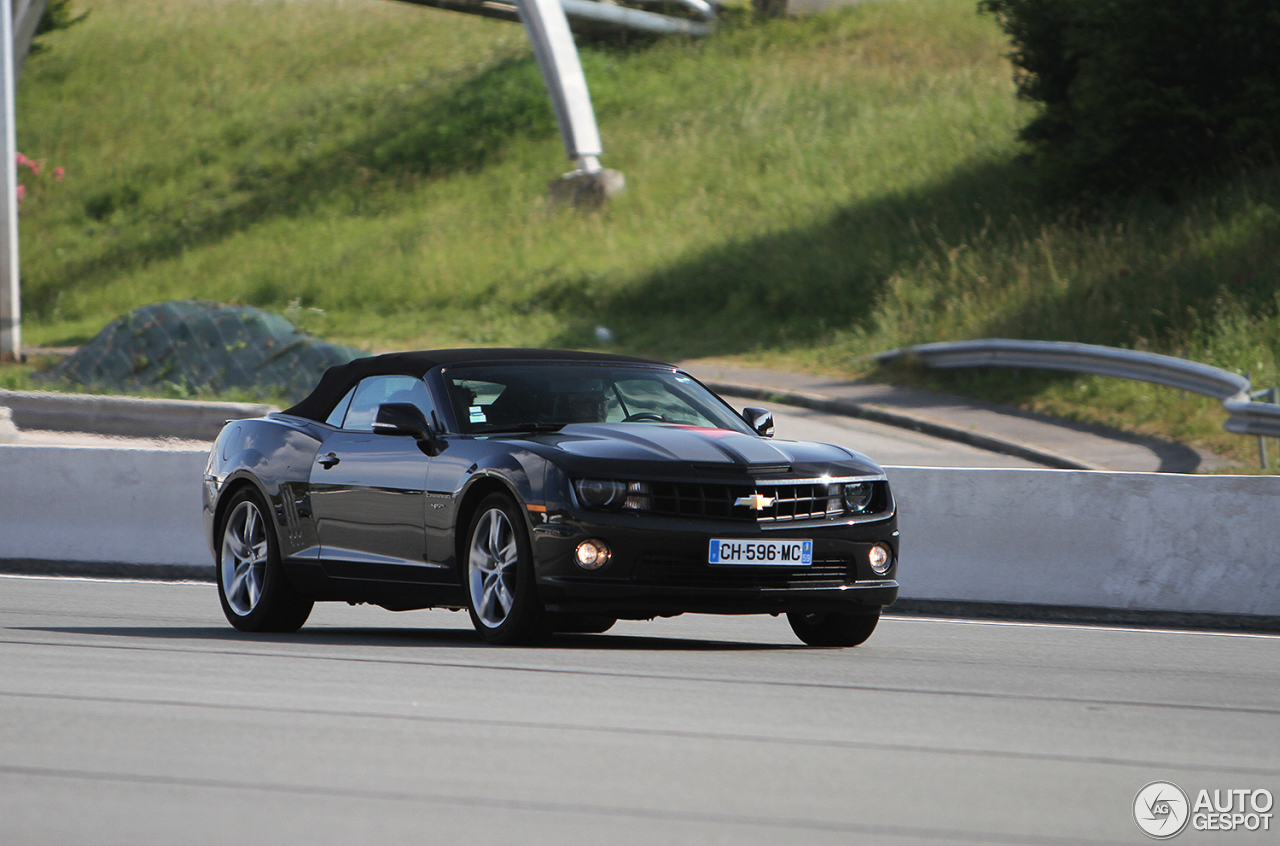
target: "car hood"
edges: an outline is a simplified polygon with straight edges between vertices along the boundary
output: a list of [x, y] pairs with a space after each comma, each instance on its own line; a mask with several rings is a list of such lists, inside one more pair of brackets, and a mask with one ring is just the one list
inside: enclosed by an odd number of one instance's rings
[[670, 424], [572, 424], [556, 433], [536, 436], [536, 440], [573, 464], [580, 460], [593, 466], [623, 462], [693, 465], [705, 470], [781, 473], [821, 473], [835, 471], [842, 473], [870, 474], [883, 472], [876, 463], [863, 455], [834, 445], [770, 439], [727, 430]]

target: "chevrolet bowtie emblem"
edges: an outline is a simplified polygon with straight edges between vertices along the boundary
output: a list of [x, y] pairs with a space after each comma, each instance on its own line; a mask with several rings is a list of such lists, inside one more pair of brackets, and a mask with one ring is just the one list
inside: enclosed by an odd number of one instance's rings
[[775, 498], [769, 497], [759, 494], [755, 494], [750, 496], [739, 497], [734, 504], [736, 506], [745, 506], [757, 511], [762, 511], [775, 503]]

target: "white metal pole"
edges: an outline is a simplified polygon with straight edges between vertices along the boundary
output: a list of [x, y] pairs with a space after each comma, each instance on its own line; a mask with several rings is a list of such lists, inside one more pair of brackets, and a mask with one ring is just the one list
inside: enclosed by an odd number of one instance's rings
[[12, 19], [14, 21], [12, 62], [14, 67], [14, 76], [15, 84], [20, 78], [23, 66], [31, 47], [35, 31], [47, 7], [47, 0], [19, 0]]
[[17, 188], [14, 94], [13, 20], [11, 0], [0, 0], [0, 360], [19, 360], [21, 355]]
[[602, 146], [586, 81], [564, 10], [558, 0], [517, 0], [516, 6], [531, 43], [551, 100], [567, 155], [585, 172], [598, 172]]

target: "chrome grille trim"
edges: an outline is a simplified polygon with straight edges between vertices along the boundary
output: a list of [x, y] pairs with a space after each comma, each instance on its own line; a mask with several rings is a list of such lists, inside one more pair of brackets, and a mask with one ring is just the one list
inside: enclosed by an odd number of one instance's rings
[[[701, 481], [695, 482], [649, 481], [652, 506], [647, 512], [677, 516], [752, 521], [763, 527], [840, 518], [855, 522], [885, 519], [893, 513], [893, 502], [884, 474], [873, 475], [722, 482]], [[853, 515], [845, 513], [841, 486], [858, 482], [871, 482], [878, 486], [868, 512]], [[760, 495], [772, 501], [767, 507], [758, 511], [735, 502]]]
[[824, 483], [829, 484], [842, 484], [864, 482], [887, 481], [887, 476], [883, 474], [873, 474], [869, 475], [798, 478], [760, 479], [753, 481], [759, 485], [791, 485]]

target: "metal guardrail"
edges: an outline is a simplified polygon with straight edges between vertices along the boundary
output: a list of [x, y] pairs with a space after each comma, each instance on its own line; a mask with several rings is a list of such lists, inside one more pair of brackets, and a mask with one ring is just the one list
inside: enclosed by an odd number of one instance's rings
[[[1237, 434], [1280, 437], [1280, 405], [1276, 405], [1277, 389], [1273, 387], [1264, 391], [1251, 392], [1247, 398], [1239, 399], [1235, 398], [1229, 399], [1223, 403], [1230, 416], [1224, 424], [1224, 430]], [[1252, 401], [1255, 397], [1268, 396], [1270, 402], [1261, 403]]]
[[[1276, 404], [1276, 388], [1253, 392], [1248, 377], [1207, 365], [1168, 355], [1071, 342], [1000, 339], [985, 339], [972, 341], [924, 344], [887, 351], [875, 356], [882, 363], [913, 356], [929, 367], [946, 368], [993, 366], [1058, 370], [1129, 379], [1168, 386], [1221, 400], [1229, 416], [1223, 428], [1230, 433], [1258, 436], [1261, 462], [1266, 466], [1264, 437], [1280, 437], [1280, 405]], [[1254, 402], [1260, 396], [1267, 396], [1272, 402]]]
[[1250, 383], [1248, 378], [1215, 367], [1165, 355], [1072, 342], [996, 339], [924, 344], [881, 353], [875, 357], [882, 362], [909, 355], [917, 357], [930, 367], [949, 368], [996, 366], [1062, 370], [1151, 382], [1224, 400], [1249, 392]]

